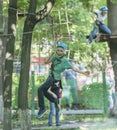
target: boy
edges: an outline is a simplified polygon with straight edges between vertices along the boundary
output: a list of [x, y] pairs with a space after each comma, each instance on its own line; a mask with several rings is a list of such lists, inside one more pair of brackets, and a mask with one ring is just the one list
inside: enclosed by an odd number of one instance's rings
[[95, 21], [95, 25], [92, 32], [91, 33], [87, 38], [88, 38], [88, 43], [89, 45], [92, 41], [92, 40], [96, 38], [96, 40], [97, 42], [99, 37], [97, 35], [98, 31], [99, 33], [110, 34], [111, 34], [111, 30], [104, 24], [104, 20], [107, 18], [107, 14], [108, 8], [106, 6], [102, 6], [99, 11], [95, 12], [93, 13], [95, 13], [97, 17]]
[[[72, 65], [69, 60], [69, 59], [66, 58], [65, 55], [67, 47], [67, 45], [65, 43], [61, 42], [57, 44], [56, 53], [52, 53], [46, 60], [45, 63], [47, 64], [51, 63], [51, 66], [48, 78], [47, 79], [38, 89], [38, 104], [40, 108], [40, 109], [37, 116], [39, 118], [43, 116], [43, 115], [46, 111], [44, 101], [44, 96], [50, 100], [51, 102], [58, 103], [59, 91], [59, 90], [61, 86], [61, 73], [66, 69], [72, 69], [72, 70], [77, 72], [80, 73], [87, 75], [89, 75], [89, 71], [84, 71], [86, 72], [81, 71], [73, 66]], [[51, 87], [51, 92], [50, 90]]]

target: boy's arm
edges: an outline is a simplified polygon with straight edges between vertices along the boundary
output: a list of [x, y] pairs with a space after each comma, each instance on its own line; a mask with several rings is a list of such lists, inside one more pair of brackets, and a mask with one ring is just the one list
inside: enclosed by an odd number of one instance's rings
[[93, 18], [100, 23], [104, 22], [98, 18], [98, 11], [93, 11], [93, 14], [95, 14]]
[[97, 11], [92, 11], [92, 16], [90, 16], [94, 19], [92, 20], [96, 20], [98, 16]]
[[77, 68], [73, 67], [72, 66], [72, 70], [79, 73], [83, 74], [87, 76], [89, 76], [90, 72], [91, 71], [82, 71]]
[[103, 21], [98, 18], [95, 20], [99, 22], [99, 23], [103, 23]]
[[54, 53], [53, 51], [47, 59], [46, 57], [45, 64], [48, 64], [52, 62], [52, 58], [54, 54]]

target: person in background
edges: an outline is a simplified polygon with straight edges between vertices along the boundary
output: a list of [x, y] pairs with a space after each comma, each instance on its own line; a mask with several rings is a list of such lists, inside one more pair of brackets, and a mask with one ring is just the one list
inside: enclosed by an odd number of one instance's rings
[[59, 105], [53, 102], [50, 102], [50, 111], [48, 119], [48, 126], [52, 126], [54, 113], [55, 113], [56, 122], [56, 126], [60, 126], [60, 112], [59, 114], [60, 110], [60, 101], [62, 97], [62, 89], [60, 89], [59, 98]]
[[109, 111], [111, 112], [114, 106], [115, 102], [115, 82], [114, 77], [111, 76], [114, 75], [110, 72], [112, 72], [112, 67], [107, 67], [106, 72], [106, 84], [110, 85], [109, 86]]
[[71, 99], [72, 101], [71, 95], [70, 88], [71, 90], [70, 86], [67, 85], [65, 79], [63, 78], [62, 77], [63, 81], [62, 79], [63, 91], [63, 95], [62, 102], [66, 102], [65, 103], [66, 110], [68, 110], [70, 109]]
[[[69, 69], [70, 70], [65, 70], [62, 75], [63, 77], [63, 85], [64, 83], [63, 91], [63, 95], [65, 99], [66, 103], [66, 110], [69, 110], [70, 108], [70, 103], [71, 105], [71, 109], [77, 110], [79, 105], [78, 98], [78, 83], [79, 77], [78, 73], [74, 72], [73, 70]], [[85, 67], [82, 65], [77, 64], [71, 60], [72, 65], [77, 67], [78, 69], [82, 71], [86, 71]], [[71, 101], [69, 97], [73, 98], [71, 99]]]
[[94, 27], [90, 35], [88, 37], [87, 35], [88, 41], [87, 42], [88, 44], [92, 43], [92, 40], [96, 38], [96, 42], [97, 41], [99, 40], [99, 36], [101, 35], [97, 35], [98, 33], [111, 34], [111, 30], [104, 24], [104, 21], [107, 17], [108, 8], [106, 6], [102, 6], [99, 11], [94, 12], [94, 15], [95, 13], [97, 17], [96, 18]]
[[[78, 92], [77, 77], [77, 73], [74, 71], [70, 69], [69, 70], [65, 70], [63, 73], [63, 76], [64, 84], [66, 87], [65, 92], [67, 88], [69, 91], [70, 97], [72, 98], [71, 101], [72, 99], [72, 104], [71, 108], [75, 110], [77, 110], [77, 106], [78, 96]], [[70, 108], [70, 102], [69, 95], [65, 95], [66, 103], [66, 110], [69, 110]], [[72, 61], [70, 62], [73, 64], [74, 64]], [[64, 91], [64, 86], [63, 89]]]

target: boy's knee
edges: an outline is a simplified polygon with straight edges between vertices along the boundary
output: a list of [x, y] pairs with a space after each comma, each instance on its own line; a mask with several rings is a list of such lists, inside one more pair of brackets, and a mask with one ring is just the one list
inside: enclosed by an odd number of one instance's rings
[[51, 115], [54, 115], [54, 111], [52, 109], [50, 112]]
[[111, 34], [112, 33], [110, 29], [109, 34]]
[[110, 35], [111, 34], [111, 30], [108, 28], [106, 32], [108, 32], [106, 33]]

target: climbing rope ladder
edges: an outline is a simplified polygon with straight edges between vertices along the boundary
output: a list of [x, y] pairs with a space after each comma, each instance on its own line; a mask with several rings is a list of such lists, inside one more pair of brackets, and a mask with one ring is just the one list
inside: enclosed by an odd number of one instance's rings
[[[71, 21], [70, 23], [68, 16], [67, 7], [65, 4], [65, 9], [59, 10], [61, 9], [56, 10], [52, 10], [53, 14], [54, 12], [57, 13], [58, 18], [57, 18], [53, 16], [51, 21], [52, 21], [50, 25], [51, 25], [52, 30], [53, 40], [54, 45], [55, 45], [60, 41], [72, 40], [71, 39], [71, 34], [69, 24], [71, 24]], [[67, 50], [68, 57], [69, 59], [70, 54], [70, 50]], [[62, 30], [64, 26], [64, 29], [66, 26], [66, 29]], [[63, 20], [63, 16], [65, 19], [66, 20]], [[58, 22], [55, 21], [59, 20], [58, 21]]]

